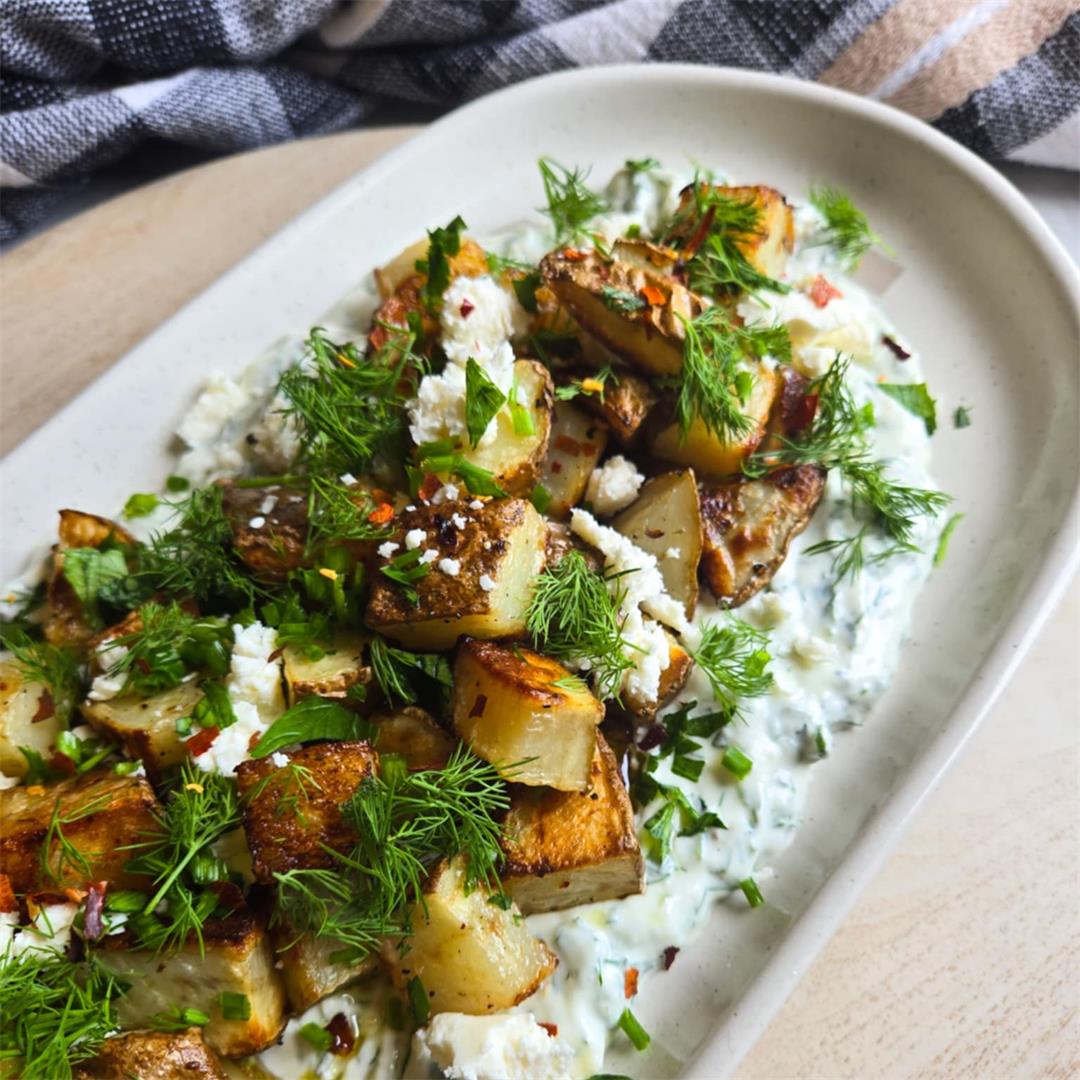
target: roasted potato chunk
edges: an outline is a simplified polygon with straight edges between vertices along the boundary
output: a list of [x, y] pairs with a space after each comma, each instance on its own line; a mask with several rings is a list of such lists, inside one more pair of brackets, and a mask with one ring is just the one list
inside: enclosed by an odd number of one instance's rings
[[688, 619], [694, 615], [698, 592], [698, 568], [701, 552], [701, 522], [696, 479], [691, 469], [665, 473], [646, 482], [635, 501], [612, 520], [612, 527], [632, 540], [637, 546], [655, 557], [668, 594], [683, 603]]
[[570, 530], [569, 526], [561, 522], [548, 522], [545, 548], [547, 568], [555, 566], [572, 551], [576, 551], [583, 555], [591, 569], [598, 571], [603, 570], [603, 557], [597, 551], [586, 544]]
[[222, 505], [233, 534], [233, 546], [237, 555], [251, 571], [264, 577], [279, 578], [301, 566], [305, 560], [308, 531], [308, 502], [306, 494], [298, 489], [283, 487], [245, 488], [230, 484], [223, 487]]
[[[105, 881], [117, 889], [144, 889], [150, 882], [127, 872], [124, 867], [133, 854], [131, 847], [158, 833], [157, 800], [147, 781], [135, 776], [117, 776], [108, 768], [72, 778], [47, 786], [22, 786], [0, 791], [0, 821], [4, 822], [0, 839], [0, 872], [10, 876], [12, 888], [19, 893], [85, 887], [94, 881]], [[68, 845], [78, 852], [78, 857], [71, 856]]]
[[[618, 442], [625, 447], [633, 442], [657, 400], [657, 396], [646, 380], [620, 367], [605, 383], [601, 394], [582, 394], [574, 401], [606, 421]], [[577, 378], [588, 378], [588, 372], [577, 372]]]
[[[367, 638], [359, 633], [339, 632], [322, 656], [312, 660], [295, 646], [286, 646], [283, 653], [283, 667], [290, 706], [305, 697], [313, 696], [341, 700], [347, 699], [350, 705], [359, 706], [368, 700], [373, 683], [373, 673], [364, 658]], [[364, 687], [364, 699], [357, 698], [353, 687]]]
[[30, 681], [14, 661], [2, 661], [0, 665], [0, 774], [11, 777], [24, 777], [28, 769], [28, 761], [18, 748], [23, 747], [48, 757], [60, 728], [51, 694], [45, 684]]
[[506, 778], [522, 784], [547, 786], [566, 791], [581, 791], [587, 789], [596, 741], [596, 727], [604, 718], [603, 704], [559, 662], [525, 648], [469, 639], [459, 649], [454, 668], [453, 720], [457, 734], [481, 757], [495, 765]]
[[616, 240], [612, 247], [612, 255], [619, 263], [654, 274], [658, 273], [667, 276], [674, 274], [679, 268], [681, 255], [676, 249], [639, 238], [630, 238], [624, 237]]
[[202, 691], [191, 681], [146, 698], [127, 695], [100, 702], [87, 701], [79, 707], [83, 717], [99, 732], [121, 742], [130, 757], [141, 759], [151, 776], [159, 776], [163, 770], [181, 763], [189, 756], [184, 740], [177, 732], [177, 721], [192, 714], [193, 709], [204, 696]]
[[424, 889], [424, 902], [415, 904], [410, 914], [413, 935], [397, 946], [388, 943], [385, 953], [394, 983], [404, 993], [413, 978], [419, 977], [429, 996], [432, 1013], [455, 1011], [479, 1016], [511, 1007], [533, 994], [557, 966], [557, 958], [545, 944], [531, 935], [515, 907], [508, 910], [490, 902], [491, 891], [481, 885], [468, 890], [464, 862], [459, 858], [436, 868]]
[[154, 1080], [227, 1080], [218, 1055], [204, 1042], [200, 1027], [193, 1027], [181, 1032], [142, 1030], [125, 1032], [106, 1039], [96, 1057], [75, 1067], [73, 1080]]
[[[779, 192], [767, 186], [727, 186], [717, 185], [711, 189], [725, 198], [753, 205], [759, 216], [754, 231], [737, 240], [736, 245], [748, 262], [759, 272], [775, 279], [781, 277], [794, 246], [794, 224], [793, 211]], [[667, 239], [669, 243], [699, 246], [709, 227], [699, 219], [696, 209], [696, 196], [692, 184], [682, 191], [674, 230]]]
[[524, 914], [557, 910], [595, 901], [616, 899], [644, 891], [644, 863], [637, 838], [632, 807], [615, 758], [602, 736], [598, 736], [587, 791], [567, 792], [515, 786], [505, 825], [503, 884]]
[[495, 417], [496, 434], [491, 443], [480, 447], [463, 449], [460, 454], [468, 461], [492, 473], [496, 483], [511, 495], [527, 495], [534, 487], [547, 451], [551, 431], [553, 391], [551, 376], [543, 365], [530, 360], [517, 360], [514, 365], [519, 401], [527, 409], [532, 429], [530, 434], [517, 434], [510, 411], [504, 407]]
[[457, 742], [427, 711], [414, 706], [407, 706], [392, 712], [375, 714], [372, 719], [378, 726], [378, 736], [376, 742], [379, 754], [397, 754], [404, 758], [409, 771], [437, 770], [443, 768], [453, 752]]
[[540, 476], [540, 483], [551, 499], [544, 509], [548, 515], [559, 518], [568, 516], [571, 508], [579, 502], [584, 493], [590, 476], [606, 447], [608, 432], [606, 424], [587, 415], [571, 403], [563, 401], [556, 404], [553, 417], [550, 443]]
[[676, 421], [661, 426], [652, 439], [651, 449], [656, 456], [670, 462], [691, 466], [700, 475], [719, 477], [739, 473], [742, 462], [756, 450], [764, 437], [767, 425], [780, 384], [777, 373], [760, 364], [755, 372], [754, 386], [742, 410], [752, 421], [751, 429], [746, 435], [732, 439], [722, 438], [708, 428], [700, 417], [695, 417], [685, 437]]
[[[276, 1040], [286, 1021], [284, 989], [274, 966], [274, 954], [263, 924], [249, 912], [241, 910], [224, 919], [209, 919], [203, 926], [202, 945], [193, 935], [178, 952], [162, 954], [134, 947], [134, 939], [129, 932], [105, 936], [95, 954], [101, 964], [131, 986], [117, 1004], [117, 1017], [123, 1028], [146, 1026], [157, 1014], [176, 1008], [197, 1008], [212, 1017], [201, 1031], [208, 1046], [226, 1058], [259, 1052]], [[225, 1020], [219, 997], [224, 992], [245, 995], [251, 1007], [248, 1020]]]
[[[534, 579], [543, 566], [546, 531], [543, 520], [529, 501], [518, 499], [493, 499], [476, 509], [464, 501], [425, 506], [399, 514], [393, 538], [399, 545], [399, 555], [407, 550], [406, 535], [417, 530], [425, 536], [418, 550], [438, 552], [431, 571], [414, 583], [417, 603], [413, 604], [403, 587], [376, 570], [365, 617], [368, 626], [414, 650], [449, 650], [462, 635], [491, 638], [523, 633]], [[451, 561], [454, 574], [439, 566], [444, 559]], [[455, 517], [466, 522], [461, 529], [455, 522]], [[379, 569], [393, 560], [380, 560]]]
[[332, 993], [369, 973], [379, 963], [374, 955], [359, 963], [345, 963], [331, 959], [334, 953], [345, 947], [333, 938], [317, 937], [309, 933], [298, 935], [286, 925], [279, 924], [271, 929], [271, 937], [277, 949], [277, 963], [291, 1010], [300, 1013]]
[[693, 660], [689, 654], [670, 633], [665, 630], [665, 635], [668, 641], [669, 659], [668, 666], [660, 674], [658, 694], [655, 700], [646, 698], [636, 693], [629, 687], [624, 688], [622, 696], [622, 709], [639, 722], [653, 720], [658, 712], [673, 700], [685, 685], [693, 666]]
[[563, 248], [546, 255], [539, 266], [545, 282], [581, 325], [585, 329], [625, 362], [652, 375], [675, 375], [683, 368], [684, 320], [692, 320], [703, 310], [702, 301], [671, 276], [613, 260], [608, 262], [595, 252], [581, 252]]
[[702, 575], [715, 596], [729, 607], [738, 607], [767, 584], [783, 562], [792, 539], [806, 527], [824, 492], [826, 473], [820, 466], [809, 464], [778, 470], [760, 479], [700, 485], [703, 528]]
[[355, 833], [345, 820], [340, 807], [377, 767], [377, 755], [367, 742], [326, 742], [284, 752], [290, 763], [279, 768], [271, 757], [245, 761], [236, 767], [237, 785], [243, 801], [244, 825], [256, 880], [269, 885], [274, 883], [274, 874], [302, 868], [324, 868], [336, 865], [330, 850], [344, 852], [355, 843]]

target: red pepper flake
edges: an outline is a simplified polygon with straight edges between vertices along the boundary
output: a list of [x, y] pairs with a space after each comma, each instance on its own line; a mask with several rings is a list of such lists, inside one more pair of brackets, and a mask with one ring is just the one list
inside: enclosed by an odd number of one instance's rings
[[392, 506], [389, 502], [378, 505], [368, 516], [368, 521], [374, 524], [380, 525], [388, 523], [394, 517], [394, 511]]
[[96, 941], [103, 935], [105, 927], [103, 917], [106, 893], [108, 885], [106, 881], [92, 882], [88, 888], [84, 918], [84, 935], [88, 940]]
[[48, 719], [54, 716], [56, 711], [54, 700], [50, 692], [46, 689], [41, 694], [36, 712], [32, 718], [30, 723], [37, 723]]
[[911, 353], [899, 344], [895, 339], [888, 335], [882, 335], [882, 342], [895, 356], [900, 362], [905, 361], [910, 358]]
[[639, 973], [637, 968], [633, 967], [629, 967], [624, 974], [624, 995], [626, 999], [630, 999], [636, 995], [638, 990], [638, 981]]
[[560, 434], [555, 441], [555, 448], [558, 450], [571, 456], [579, 456], [582, 452], [582, 445], [576, 440], [564, 434]]
[[355, 1036], [347, 1017], [342, 1011], [335, 1014], [324, 1028], [334, 1039], [329, 1048], [329, 1052], [335, 1055], [344, 1056], [350, 1053], [355, 1043]]
[[66, 776], [71, 776], [75, 774], [76, 770], [76, 763], [68, 756], [58, 751], [52, 754], [49, 764], [51, 769]]
[[586, 251], [577, 250], [566, 246], [561, 253], [563, 258], [569, 261], [575, 262], [584, 261], [587, 257]]
[[437, 475], [433, 473], [426, 473], [418, 490], [418, 497], [425, 502], [430, 500], [443, 486]]
[[673, 946], [667, 946], [663, 952], [663, 966], [665, 971], [670, 969], [674, 961], [676, 956], [680, 951], [679, 947]]
[[810, 298], [817, 307], [825, 308], [832, 299], [843, 297], [842, 292], [834, 287], [823, 275], [816, 275], [810, 290]]
[[199, 757], [210, 748], [220, 733], [219, 727], [209, 726], [186, 740], [186, 745], [192, 757]]
[[550, 1022], [538, 1022], [538, 1026], [542, 1028], [547, 1032], [549, 1036], [555, 1038], [558, 1034], [558, 1025]]
[[563, 467], [561, 462], [556, 460], [551, 462], [551, 468], [552, 472], [557, 474], [561, 472]]
[[598, 455], [599, 451], [595, 443], [585, 442], [581, 444], [581, 451], [587, 456]]
[[658, 306], [663, 305], [666, 301], [665, 294], [658, 288], [652, 285], [644, 285], [640, 291], [642, 296], [650, 306]]
[[466, 298], [462, 302], [459, 309], [462, 319], [467, 318], [475, 308], [474, 304]]
[[663, 724], [659, 723], [654, 723], [646, 731], [639, 741], [638, 746], [643, 751], [649, 751], [659, 746], [664, 743], [667, 737], [667, 731]]
[[478, 718], [482, 717], [486, 708], [488, 698], [483, 694], [478, 694], [469, 715], [470, 718]]
[[710, 231], [715, 215], [716, 207], [712, 206], [703, 217], [682, 253], [683, 260], [688, 262], [693, 258], [699, 248], [704, 242]]

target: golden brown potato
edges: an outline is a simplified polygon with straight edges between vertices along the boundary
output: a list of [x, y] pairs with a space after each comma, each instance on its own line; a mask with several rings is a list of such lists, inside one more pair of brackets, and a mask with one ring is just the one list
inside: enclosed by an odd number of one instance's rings
[[593, 548], [589, 546], [570, 530], [569, 526], [561, 522], [548, 521], [547, 526], [547, 534], [545, 548], [546, 566], [550, 568], [556, 565], [571, 551], [577, 551], [582, 554], [590, 568], [598, 572], [602, 570], [604, 563], [603, 556]]
[[679, 269], [680, 254], [676, 249], [639, 238], [628, 238], [624, 237], [616, 240], [612, 246], [612, 254], [614, 259], [623, 264], [655, 274], [672, 275]]
[[615, 261], [607, 262], [596, 252], [583, 252], [563, 248], [546, 255], [539, 266], [545, 282], [581, 325], [586, 330], [627, 363], [652, 375], [675, 375], [683, 368], [684, 322], [694, 319], [703, 309], [702, 301], [669, 275]]
[[74, 1067], [74, 1080], [173, 1080], [226, 1080], [226, 1074], [216, 1053], [204, 1042], [201, 1029], [194, 1027], [178, 1032], [139, 1030], [120, 1033], [105, 1040], [95, 1058]]
[[[305, 697], [316, 695], [321, 697], [347, 701], [351, 707], [362, 707], [373, 694], [373, 674], [364, 657], [367, 639], [365, 635], [354, 632], [340, 631], [329, 645], [324, 646], [324, 655], [316, 659], [309, 659], [300, 648], [286, 645], [283, 654], [283, 667], [290, 706]], [[362, 700], [349, 693], [357, 685], [364, 687], [365, 696]]]
[[0, 666], [0, 773], [10, 777], [24, 777], [28, 769], [28, 761], [18, 748], [23, 747], [48, 757], [60, 728], [51, 694], [44, 684], [29, 680], [14, 661], [1, 661]]
[[693, 667], [693, 660], [689, 654], [670, 633], [665, 630], [669, 651], [669, 666], [661, 672], [658, 693], [655, 700], [636, 695], [630, 688], [624, 688], [622, 695], [622, 708], [637, 722], [649, 721], [655, 718], [658, 712], [673, 700], [683, 688]]
[[602, 736], [598, 736], [588, 791], [567, 792], [515, 786], [504, 830], [505, 865], [502, 874], [503, 885], [524, 914], [557, 910], [595, 901], [616, 899], [644, 891], [644, 863], [635, 829], [633, 810], [615, 758]]
[[296, 869], [327, 868], [337, 864], [329, 849], [344, 853], [355, 843], [356, 835], [343, 817], [341, 806], [377, 767], [377, 755], [367, 742], [326, 742], [284, 752], [290, 764], [278, 767], [271, 756], [242, 762], [236, 767], [237, 784], [243, 803], [244, 826], [256, 880], [266, 884], [274, 883], [274, 874]]
[[[793, 211], [779, 192], [767, 186], [728, 186], [718, 185], [713, 189], [724, 197], [741, 202], [753, 203], [759, 214], [758, 224], [754, 234], [739, 240], [736, 245], [747, 260], [756, 270], [775, 279], [782, 275], [794, 245], [794, 228]], [[683, 254], [692, 254], [707, 234], [707, 224], [704, 228], [695, 211], [695, 196], [692, 185], [682, 191], [676, 218], [676, 228], [667, 242], [690, 246], [691, 250]]]
[[[367, 626], [415, 650], [446, 650], [465, 634], [487, 639], [524, 633], [533, 581], [543, 568], [546, 532], [543, 520], [529, 501], [518, 499], [492, 499], [476, 510], [466, 500], [408, 510], [397, 516], [393, 539], [400, 545], [396, 558], [405, 552], [405, 534], [419, 529], [425, 536], [418, 550], [438, 552], [431, 571], [414, 583], [418, 603], [412, 604], [404, 588], [376, 570], [372, 575], [371, 593], [365, 616]], [[456, 575], [438, 567], [442, 559], [453, 559]], [[466, 521], [462, 529], [454, 523], [455, 514]], [[381, 559], [378, 568], [394, 561]]]
[[683, 603], [688, 618], [692, 617], [696, 606], [698, 591], [698, 566], [701, 554], [701, 522], [696, 479], [692, 470], [686, 469], [665, 473], [646, 482], [635, 501], [613, 519], [612, 527], [632, 540], [637, 546], [655, 557], [669, 595]]
[[407, 706], [391, 712], [374, 714], [371, 719], [378, 725], [377, 749], [380, 755], [397, 754], [404, 758], [409, 771], [434, 770], [444, 768], [458, 742], [427, 712], [415, 706]]
[[777, 369], [779, 387], [767, 426], [766, 434], [758, 449], [758, 453], [765, 454], [784, 446], [783, 440], [794, 440], [813, 422], [817, 407], [817, 396], [808, 394], [810, 380], [790, 366], [782, 365]]
[[[606, 421], [616, 439], [624, 447], [632, 443], [657, 400], [656, 395], [646, 380], [620, 367], [606, 382], [601, 394], [583, 394], [574, 399], [575, 403]], [[590, 377], [588, 371], [580, 371], [574, 373], [577, 379]]]
[[414, 977], [419, 978], [429, 997], [432, 1013], [461, 1012], [477, 1016], [509, 1008], [530, 996], [555, 969], [558, 959], [543, 942], [531, 935], [515, 906], [507, 910], [490, 901], [491, 891], [481, 886], [467, 890], [464, 862], [460, 859], [442, 863], [432, 874], [424, 890], [424, 903], [415, 904], [410, 914], [413, 933], [399, 949], [388, 943], [385, 954], [395, 984], [403, 994]]
[[[131, 987], [118, 1001], [117, 1014], [121, 1028], [146, 1026], [156, 1015], [178, 1008], [196, 1008], [212, 1017], [201, 1031], [208, 1046], [226, 1058], [259, 1052], [277, 1039], [286, 1021], [284, 988], [274, 966], [274, 954], [263, 923], [248, 911], [239, 911], [224, 919], [208, 919], [203, 928], [203, 949], [193, 935], [177, 953], [163, 954], [136, 948], [130, 931], [104, 937], [95, 954], [99, 962]], [[219, 996], [224, 992], [245, 995], [251, 1007], [249, 1020], [225, 1020]]]
[[101, 733], [120, 742], [130, 757], [141, 760], [152, 777], [160, 776], [162, 771], [187, 759], [189, 755], [184, 740], [177, 732], [177, 720], [189, 716], [204, 695], [194, 682], [188, 682], [146, 698], [126, 695], [101, 702], [87, 701], [80, 706], [80, 711], [88, 723]]
[[723, 476], [738, 473], [744, 460], [757, 449], [765, 434], [767, 423], [780, 387], [780, 381], [777, 373], [759, 364], [754, 374], [754, 386], [743, 408], [743, 413], [751, 418], [752, 426], [746, 435], [732, 439], [721, 438], [699, 418], [694, 419], [684, 438], [676, 420], [665, 424], [654, 434], [651, 443], [652, 453], [665, 460], [692, 467], [701, 476]]
[[481, 757], [495, 765], [505, 777], [521, 784], [550, 786], [565, 791], [581, 791], [587, 787], [596, 740], [596, 728], [604, 716], [603, 706], [584, 684], [556, 661], [526, 648], [469, 639], [460, 646], [454, 668], [453, 720], [456, 732]]
[[496, 436], [489, 445], [461, 450], [461, 455], [468, 461], [492, 474], [496, 483], [511, 495], [528, 495], [535, 485], [545, 458], [551, 433], [553, 390], [551, 377], [544, 365], [528, 360], [517, 360], [514, 365], [514, 372], [519, 390], [519, 402], [528, 409], [533, 429], [531, 434], [517, 435], [509, 409], [503, 409], [495, 416]]
[[704, 542], [701, 567], [705, 581], [716, 597], [730, 607], [738, 607], [767, 584], [783, 562], [792, 539], [806, 527], [824, 492], [826, 471], [817, 465], [803, 465], [779, 470], [760, 479], [701, 485], [700, 490]]
[[[133, 876], [124, 867], [135, 853], [130, 848], [161, 831], [155, 813], [160, 807], [148, 782], [136, 776], [118, 776], [107, 768], [48, 785], [21, 786], [0, 791], [0, 872], [9, 876], [13, 890], [19, 893], [65, 888], [84, 888], [94, 881], [105, 881], [117, 889], [146, 889], [150, 883], [144, 878]], [[71, 856], [55, 830], [59, 829], [65, 842], [78, 851], [78, 858]]]
[[124, 528], [111, 520], [100, 516], [70, 509], [64, 509], [59, 512], [60, 520], [58, 536], [61, 549], [92, 547], [100, 547], [106, 540], [111, 539], [121, 544], [130, 544], [134, 542], [132, 535]]
[[277, 953], [277, 962], [290, 1007], [294, 1013], [301, 1013], [312, 1005], [371, 971], [378, 963], [377, 957], [373, 955], [357, 963], [346, 963], [332, 958], [334, 954], [344, 948], [342, 943], [331, 938], [317, 937], [309, 933], [298, 935], [286, 925], [278, 923], [270, 931]]
[[[251, 571], [268, 578], [279, 578], [301, 566], [305, 561], [308, 532], [308, 496], [299, 489], [284, 487], [245, 488], [231, 484], [223, 486], [222, 499], [223, 510], [233, 532], [233, 546], [237, 555]], [[275, 500], [273, 506], [268, 506], [271, 498]]]
[[553, 416], [550, 441], [540, 476], [540, 483], [550, 496], [550, 501], [545, 507], [545, 513], [552, 517], [559, 518], [568, 516], [571, 508], [577, 504], [584, 493], [590, 476], [606, 447], [608, 430], [605, 424], [583, 412], [570, 402], [562, 401], [556, 404]]

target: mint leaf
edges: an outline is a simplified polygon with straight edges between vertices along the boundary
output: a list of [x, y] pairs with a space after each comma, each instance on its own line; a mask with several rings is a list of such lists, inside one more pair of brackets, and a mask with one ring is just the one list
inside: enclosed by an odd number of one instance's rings
[[466, 365], [466, 399], [465, 403], [466, 425], [472, 447], [476, 447], [499, 410], [507, 400], [505, 395], [476, 361], [470, 357]]
[[923, 420], [928, 435], [933, 435], [937, 427], [936, 410], [936, 402], [930, 395], [926, 384], [898, 384], [880, 383], [879, 389], [895, 400], [909, 412]]
[[374, 730], [369, 722], [335, 702], [317, 697], [308, 697], [289, 708], [274, 722], [251, 751], [251, 758], [262, 758], [282, 748], [296, 744], [322, 740], [350, 740], [374, 736]]

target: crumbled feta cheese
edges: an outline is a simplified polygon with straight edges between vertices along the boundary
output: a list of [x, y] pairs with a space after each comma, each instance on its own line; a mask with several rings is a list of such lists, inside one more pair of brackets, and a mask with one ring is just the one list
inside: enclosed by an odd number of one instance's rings
[[408, 550], [414, 550], [420, 546], [426, 539], [426, 532], [421, 529], [414, 529], [408, 531], [405, 536], [405, 545]]
[[805, 666], [811, 666], [829, 659], [833, 656], [835, 651], [832, 645], [817, 635], [806, 635], [796, 639], [793, 643], [792, 649], [797, 658]]
[[458, 500], [459, 494], [459, 488], [452, 483], [446, 483], [441, 486], [433, 495], [429, 501], [433, 505], [440, 505], [446, 502]]
[[286, 754], [277, 751], [271, 754], [271, 761], [276, 768], [284, 768], [289, 764], [290, 760]]
[[437, 549], [426, 549], [420, 557], [419, 562], [420, 564], [425, 565], [430, 564], [439, 558], [439, 554]]
[[70, 902], [45, 905], [39, 909], [30, 925], [20, 927], [18, 912], [0, 914], [0, 963], [27, 952], [64, 954], [67, 950], [71, 939], [71, 928], [80, 906]]
[[446, 1012], [433, 1017], [428, 1027], [416, 1033], [419, 1056], [429, 1056], [450, 1080], [558, 1080], [571, 1074], [573, 1051], [570, 1046], [549, 1034], [530, 1013], [509, 1013], [491, 1016], [476, 1016]]
[[460, 561], [450, 558], [442, 558], [438, 564], [439, 570], [448, 575], [454, 577], [458, 576], [460, 569]]
[[486, 592], [490, 592], [494, 590], [496, 586], [496, 581], [486, 574], [482, 574], [478, 581], [479, 587]]
[[339, 477], [340, 483], [345, 486], [352, 486], [357, 482], [356, 478], [353, 474], [346, 472]]
[[248, 406], [250, 399], [247, 391], [221, 372], [216, 372], [209, 377], [203, 390], [183, 419], [177, 430], [178, 435], [191, 449], [207, 447], [219, 440], [230, 420]]
[[234, 476], [244, 468], [245, 463], [243, 455], [235, 446], [224, 444], [217, 444], [209, 446], [196, 448], [188, 451], [179, 458], [176, 468], [176, 474], [186, 479], [194, 486], [203, 486], [216, 480]]
[[251, 454], [255, 461], [273, 473], [287, 471], [300, 452], [299, 432], [294, 417], [285, 413], [290, 404], [284, 396], [276, 395], [270, 402], [262, 416], [250, 430], [247, 441]]
[[0, 773], [0, 790], [5, 790], [18, 785], [20, 779]]
[[230, 664], [230, 671], [226, 685], [230, 698], [234, 702], [248, 701], [271, 719], [283, 708], [280, 659], [268, 659], [277, 649], [276, 630], [257, 622], [245, 627], [238, 624], [233, 626], [234, 642]]
[[633, 463], [621, 455], [616, 455], [608, 460], [603, 466], [594, 470], [589, 478], [586, 493], [586, 497], [596, 513], [605, 517], [610, 517], [634, 501], [645, 478], [637, 469]]
[[262, 501], [259, 508], [260, 514], [267, 515], [271, 513], [276, 506], [278, 499], [277, 495], [273, 494], [268, 494]]
[[110, 673], [121, 663], [128, 653], [128, 649], [122, 645], [111, 644], [107, 641], [96, 651], [96, 661], [103, 671], [93, 679], [88, 695], [88, 700], [96, 702], [111, 700], [121, 693], [127, 680], [127, 672]]
[[400, 544], [392, 541], [386, 541], [380, 545], [377, 551], [379, 556], [385, 559], [391, 558], [396, 551], [400, 548]]
[[451, 517], [451, 521], [457, 529], [462, 530], [466, 527], [469, 520], [459, 513], [454, 513]]
[[484, 505], [483, 501], [477, 499], [473, 499], [469, 504], [469, 508], [474, 510], [478, 510], [483, 509]]
[[232, 704], [236, 722], [221, 730], [208, 749], [193, 759], [196, 766], [204, 772], [218, 772], [230, 776], [239, 764], [249, 758], [249, 748], [270, 726], [260, 716], [258, 708], [248, 701], [234, 700]]
[[265, 517], [258, 515], [250, 519], [248, 523], [249, 527], [253, 529], [261, 529], [266, 523]]
[[668, 547], [664, 553], [664, 557], [670, 559], [681, 559], [681, 549], [678, 547]]

